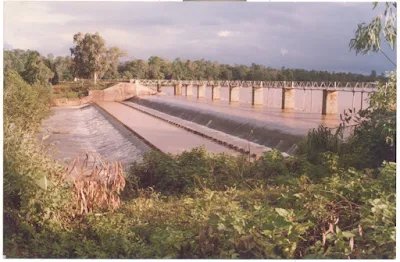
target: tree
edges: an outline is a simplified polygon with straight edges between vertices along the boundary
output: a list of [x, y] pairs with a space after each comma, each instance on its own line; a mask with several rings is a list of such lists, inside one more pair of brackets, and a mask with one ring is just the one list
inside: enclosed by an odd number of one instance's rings
[[148, 74], [149, 72], [148, 77], [151, 79], [164, 79], [165, 76], [162, 71], [163, 61], [160, 57], [156, 56], [151, 56], [148, 61], [149, 69]]
[[33, 53], [37, 55], [37, 57], [41, 55], [36, 51], [16, 49], [13, 50], [8, 50], [4, 52], [4, 71], [12, 70], [18, 73], [22, 76], [22, 74], [25, 69], [25, 67], [27, 63], [29, 55]]
[[80, 33], [75, 34], [73, 38], [75, 46], [70, 48], [71, 54], [73, 58], [74, 63], [74, 67], [76, 75], [83, 78], [90, 78], [92, 75], [95, 85], [97, 82], [97, 80], [100, 74], [104, 73], [108, 67], [108, 57], [104, 39], [98, 33], [92, 34], [87, 33], [84, 35]]
[[106, 56], [108, 68], [105, 70], [107, 70], [104, 76], [107, 78], [114, 79], [121, 77], [118, 71], [119, 60], [126, 55], [126, 53], [115, 46], [112, 47], [106, 51]]
[[27, 63], [25, 66], [25, 70], [21, 73], [25, 81], [30, 84], [37, 84], [45, 86], [48, 86], [49, 84], [50, 79], [53, 78], [54, 74], [51, 69], [47, 67], [41, 59], [40, 55], [36, 52], [33, 52], [29, 54], [29, 55]]
[[370, 77], [370, 81], [375, 81], [377, 77], [377, 75], [376, 70], [372, 70], [371, 73]]
[[185, 63], [185, 71], [186, 71], [185, 75], [186, 75], [188, 79], [195, 79], [195, 76], [196, 66], [191, 60], [187, 60]]
[[[359, 24], [354, 38], [349, 42], [350, 49], [354, 49], [358, 55], [358, 53], [365, 54], [371, 51], [376, 53], [377, 52], [381, 52], [395, 67], [396, 65], [387, 55], [381, 48], [381, 40], [382, 42], [381, 34], [383, 29], [383, 39], [387, 42], [392, 50], [395, 48], [396, 44], [397, 33], [396, 20], [396, 11], [393, 12], [392, 8], [397, 9], [397, 4], [395, 1], [394, 3], [386, 2], [385, 7], [384, 15], [379, 14], [368, 24], [363, 23]], [[378, 6], [378, 2], [375, 1], [373, 9], [374, 9]], [[383, 27], [382, 29], [382, 20], [383, 22]]]
[[[354, 134], [349, 138], [349, 147], [357, 153], [356, 164], [363, 164], [367, 163], [367, 167], [377, 167], [381, 165], [382, 161], [396, 161], [396, 90], [397, 86], [396, 81], [396, 70], [388, 73], [389, 79], [388, 83], [378, 83], [378, 92], [373, 93], [370, 97], [370, 104], [368, 108], [359, 111], [355, 118]], [[380, 48], [382, 39], [380, 34], [382, 27], [381, 22], [382, 16], [378, 15], [369, 25], [360, 24], [356, 33], [355, 38], [350, 41], [350, 47], [356, 51], [356, 53], [362, 52], [364, 54], [370, 51], [376, 52], [381, 51], [389, 61], [396, 65]], [[396, 3], [386, 3], [385, 15], [385, 22], [383, 32], [384, 39], [393, 50], [396, 42], [396, 33], [397, 29], [395, 25], [396, 18], [396, 13], [391, 10], [392, 7], [396, 8]], [[353, 118], [351, 115], [343, 119], [346, 124]], [[376, 76], [376, 72], [372, 71], [371, 76]], [[378, 3], [374, 3], [375, 9]]]
[[231, 80], [233, 75], [232, 72], [231, 68], [227, 65], [221, 65], [220, 70], [220, 72], [219, 79], [224, 80]]
[[59, 81], [72, 80], [74, 79], [73, 68], [73, 61], [71, 57], [69, 56], [62, 57], [60, 56], [58, 57], [56, 57], [54, 64], [54, 69], [55, 69], [54, 73], [57, 74], [58, 80]]
[[186, 80], [186, 73], [185, 66], [181, 60], [179, 59], [181, 58], [176, 58], [173, 62], [171, 66], [171, 75], [174, 79], [181, 80]]
[[206, 63], [204, 59], [200, 59], [202, 60], [198, 60], [194, 61], [195, 69], [196, 67], [195, 74], [195, 79], [198, 80], [205, 80], [206, 78]]
[[232, 71], [233, 79], [234, 80], [241, 80], [245, 79], [248, 73], [248, 67], [247, 67], [244, 65], [235, 65], [235, 66]]

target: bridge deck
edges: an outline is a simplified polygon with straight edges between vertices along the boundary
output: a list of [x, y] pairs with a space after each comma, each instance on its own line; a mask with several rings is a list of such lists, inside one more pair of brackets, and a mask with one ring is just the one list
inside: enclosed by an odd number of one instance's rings
[[220, 153], [224, 152], [237, 155], [238, 152], [216, 143], [210, 140], [184, 130], [178, 127], [129, 107], [120, 103], [114, 102], [97, 102], [98, 105], [126, 126], [133, 130], [136, 134], [140, 136], [155, 147], [166, 153], [177, 154], [197, 147], [204, 146], [207, 151], [214, 153]]

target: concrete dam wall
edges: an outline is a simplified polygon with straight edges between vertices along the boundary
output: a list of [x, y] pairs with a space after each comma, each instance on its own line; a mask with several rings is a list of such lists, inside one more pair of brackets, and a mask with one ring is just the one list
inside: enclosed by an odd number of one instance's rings
[[79, 108], [52, 107], [52, 116], [42, 122], [40, 135], [47, 138], [42, 142], [47, 146], [49, 155], [61, 162], [69, 162], [76, 157], [86, 152], [90, 153], [99, 154], [107, 161], [121, 161], [125, 168], [135, 161], [140, 161], [144, 153], [151, 150], [143, 141], [136, 137], [128, 130], [117, 122], [95, 104]]
[[238, 137], [267, 147], [274, 148], [289, 154], [294, 154], [297, 145], [303, 137], [299, 135], [292, 134], [289, 132], [285, 132], [275, 129], [264, 122], [239, 116], [230, 115], [222, 113], [190, 106], [176, 104], [159, 101], [144, 99], [135, 97], [128, 100], [133, 102], [165, 113], [189, 121]]
[[156, 91], [148, 87], [144, 86], [140, 84], [137, 81], [133, 83], [119, 83], [111, 87], [107, 88], [103, 90], [90, 90], [88, 96], [80, 98], [72, 99], [63, 98], [53, 99], [52, 104], [55, 106], [63, 106], [67, 107], [74, 106], [79, 106], [81, 105], [104, 101], [122, 101], [130, 98], [135, 96], [152, 95], [157, 93]]

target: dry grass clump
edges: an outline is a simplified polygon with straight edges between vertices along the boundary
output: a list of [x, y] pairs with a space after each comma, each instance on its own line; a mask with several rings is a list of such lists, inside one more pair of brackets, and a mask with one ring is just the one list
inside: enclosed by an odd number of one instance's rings
[[100, 155], [89, 153], [78, 155], [67, 167], [67, 169], [62, 179], [66, 177], [73, 180], [74, 197], [73, 197], [76, 210], [81, 214], [86, 214], [97, 208], [112, 210], [119, 208], [122, 202], [119, 195], [124, 188], [126, 183], [121, 162], [116, 161], [111, 163], [101, 159]]

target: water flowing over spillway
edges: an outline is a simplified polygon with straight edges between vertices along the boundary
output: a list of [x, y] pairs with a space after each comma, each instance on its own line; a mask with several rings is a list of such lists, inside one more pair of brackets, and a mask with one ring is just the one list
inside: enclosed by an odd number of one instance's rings
[[241, 110], [228, 105], [221, 107], [214, 105], [196, 103], [191, 101], [185, 101], [163, 96], [159, 97], [155, 97], [136, 98], [130, 99], [130, 101], [188, 121], [220, 131], [228, 135], [241, 138], [270, 148], [275, 148], [279, 150], [290, 154], [294, 153], [297, 144], [307, 133], [310, 128], [318, 126], [318, 122], [314, 123], [312, 119], [302, 119], [296, 118], [295, 120], [288, 118], [277, 117], [271, 114], [265, 115], [253, 111]]
[[109, 161], [121, 161], [126, 166], [135, 161], [141, 160], [144, 153], [150, 151], [150, 148], [142, 141], [121, 125], [100, 110], [94, 105], [81, 108], [52, 108], [53, 115], [42, 122], [42, 136], [49, 137], [43, 141], [47, 145], [55, 145], [49, 147], [49, 154], [55, 158], [62, 161], [67, 161], [72, 159], [82, 153], [88, 152], [93, 153], [97, 153]]

